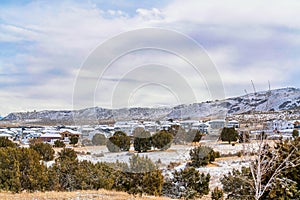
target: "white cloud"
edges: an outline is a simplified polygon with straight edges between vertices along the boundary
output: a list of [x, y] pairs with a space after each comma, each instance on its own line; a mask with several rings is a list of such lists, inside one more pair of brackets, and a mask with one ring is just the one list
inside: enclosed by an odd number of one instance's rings
[[[10, 74], [8, 78], [1, 78], [0, 82], [12, 86], [0, 89], [0, 95], [6, 106], [1, 107], [0, 114], [18, 110], [15, 105], [22, 105], [22, 110], [31, 109], [70, 108], [74, 81], [76, 72], [92, 50], [104, 41], [117, 34], [130, 30], [142, 27], [159, 27], [171, 29], [182, 32], [194, 39], [207, 49], [208, 54], [215, 63], [224, 83], [228, 96], [242, 94], [244, 88], [249, 86], [252, 79], [263, 89], [263, 84], [269, 80], [276, 86], [284, 86], [288, 83], [295, 86], [299, 85], [299, 79], [291, 78], [293, 74], [298, 72], [299, 60], [297, 56], [300, 51], [300, 41], [299, 37], [300, 23], [298, 19], [300, 7], [300, 2], [295, 0], [281, 1], [258, 1], [240, 1], [236, 0], [222, 1], [204, 1], [192, 0], [188, 2], [176, 0], [164, 7], [156, 8], [138, 8], [135, 13], [128, 13], [119, 9], [111, 9], [103, 10], [90, 3], [73, 3], [69, 1], [63, 2], [47, 3], [35, 1], [22, 7], [10, 6], [0, 7], [0, 41], [20, 45], [22, 49], [15, 47], [16, 55], [4, 56], [0, 57], [0, 72]], [[193, 74], [184, 64], [168, 55], [153, 55], [152, 60], [169, 64], [176, 61], [177, 69], [186, 68], [180, 73], [185, 77], [189, 77], [190, 84], [198, 84]], [[142, 63], [146, 60], [128, 56], [123, 62], [128, 65], [133, 62]], [[109, 74], [112, 81], [121, 74], [116, 66]], [[198, 95], [202, 95], [200, 91], [205, 87], [201, 85], [196, 90]], [[20, 100], [19, 94], [22, 94], [22, 104], [17, 104]], [[135, 99], [130, 102], [137, 102], [141, 105], [141, 101]], [[13, 76], [19, 72], [24, 76]], [[143, 96], [140, 92], [135, 98]], [[147, 105], [153, 101], [147, 99]], [[157, 99], [157, 93], [152, 97]], [[20, 86], [24, 81], [26, 84]], [[4, 100], [10, 96], [9, 100]]]

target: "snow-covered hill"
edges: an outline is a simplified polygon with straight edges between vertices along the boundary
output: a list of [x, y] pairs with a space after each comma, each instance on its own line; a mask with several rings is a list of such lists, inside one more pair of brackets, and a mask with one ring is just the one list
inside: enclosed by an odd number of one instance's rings
[[147, 108], [135, 108], [113, 109], [115, 110], [96, 107], [72, 111], [51, 111], [27, 112], [11, 113], [2, 119], [8, 121], [41, 121], [45, 122], [49, 121], [62, 122], [70, 122], [74, 120], [77, 121], [93, 122], [105, 120], [130, 120], [134, 119], [145, 120], [179, 119], [210, 117], [219, 117], [250, 112], [251, 110], [260, 111], [275, 111], [295, 109], [300, 109], [300, 89], [292, 88], [283, 88], [269, 91], [264, 91], [227, 99], [223, 100], [211, 101], [186, 105], [181, 105], [173, 107]]

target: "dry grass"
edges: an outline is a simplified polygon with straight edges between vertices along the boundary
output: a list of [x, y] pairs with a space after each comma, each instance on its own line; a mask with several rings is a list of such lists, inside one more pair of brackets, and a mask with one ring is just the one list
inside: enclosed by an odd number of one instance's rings
[[83, 199], [86, 200], [91, 199], [100, 200], [147, 200], [151, 199], [164, 200], [169, 200], [169, 198], [161, 197], [147, 196], [139, 197], [135, 197], [124, 192], [120, 192], [103, 190], [94, 191], [88, 190], [90, 191], [85, 191], [63, 192], [36, 192], [32, 193], [24, 192], [16, 194], [15, 194], [8, 192], [1, 192], [0, 195], [0, 199], [3, 200], [74, 200], [79, 200]]

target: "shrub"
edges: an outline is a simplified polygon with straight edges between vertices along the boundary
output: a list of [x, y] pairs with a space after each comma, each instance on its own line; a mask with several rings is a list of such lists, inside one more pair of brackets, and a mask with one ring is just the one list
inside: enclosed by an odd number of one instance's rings
[[116, 131], [113, 136], [109, 138], [106, 145], [108, 149], [110, 152], [127, 151], [130, 149], [130, 137], [126, 135], [127, 134], [121, 131]]
[[224, 198], [224, 194], [223, 190], [218, 188], [217, 186], [216, 189], [215, 187], [211, 194], [211, 196], [212, 200], [223, 200]]
[[6, 138], [2, 137], [0, 137], [0, 147], [16, 147], [16, 144], [14, 143], [10, 140]]
[[163, 131], [160, 131], [156, 133], [152, 136], [152, 143], [153, 147], [163, 150], [165, 150], [169, 148], [170, 148], [172, 141], [173, 137], [172, 134], [166, 131], [162, 130]]
[[77, 136], [71, 136], [70, 139], [70, 143], [69, 144], [77, 145], [75, 144], [77, 144], [79, 139], [78, 138]]
[[77, 159], [77, 155], [75, 151], [72, 149], [68, 148], [64, 148], [59, 152], [58, 153], [58, 160], [75, 160]]
[[194, 168], [193, 167], [189, 167], [182, 170], [173, 172], [171, 177], [167, 177], [163, 186], [163, 194], [166, 196], [173, 198], [183, 198], [188, 199], [199, 198], [209, 193], [209, 187], [210, 175], [201, 174]]
[[191, 164], [189, 165], [196, 167], [204, 166], [211, 162], [215, 160], [215, 153], [212, 148], [205, 146], [200, 146], [195, 148], [194, 148], [190, 150], [190, 151]]
[[100, 134], [98, 133], [94, 135], [92, 139], [92, 144], [97, 146], [104, 145], [106, 144], [107, 140], [106, 136], [104, 134]]
[[8, 191], [19, 192], [23, 190], [32, 191], [44, 191], [47, 187], [48, 182], [47, 169], [39, 160], [40, 156], [35, 150], [28, 148], [12, 148], [0, 148], [0, 190], [6, 190]]
[[133, 155], [129, 162], [129, 166], [123, 163], [121, 174], [118, 174], [116, 181], [116, 189], [120, 190], [125, 191], [131, 194], [139, 194], [160, 195], [162, 191], [163, 179], [162, 173], [150, 159], [146, 157], [140, 157], [137, 155]]
[[54, 154], [55, 152], [50, 144], [42, 143], [33, 143], [35, 144], [30, 144], [30, 148], [36, 151], [40, 156], [43, 161], [50, 161], [54, 159]]
[[138, 128], [134, 130], [134, 149], [140, 153], [141, 152], [146, 152], [151, 149], [151, 135], [149, 131], [146, 131], [142, 128]]
[[228, 141], [229, 143], [230, 145], [232, 141], [237, 141], [238, 137], [238, 133], [234, 128], [230, 128], [224, 127], [222, 130], [220, 137], [222, 141]]
[[249, 168], [242, 167], [241, 171], [234, 169], [226, 175], [223, 176], [220, 180], [223, 185], [223, 188], [224, 192], [228, 194], [228, 198], [235, 199], [247, 199], [251, 200], [255, 198], [254, 197], [255, 192], [253, 186], [254, 184], [251, 173]]
[[299, 131], [295, 129], [294, 129], [292, 133], [293, 138], [295, 138], [299, 136]]
[[54, 147], [62, 148], [66, 146], [64, 142], [60, 140], [56, 140], [54, 143]]

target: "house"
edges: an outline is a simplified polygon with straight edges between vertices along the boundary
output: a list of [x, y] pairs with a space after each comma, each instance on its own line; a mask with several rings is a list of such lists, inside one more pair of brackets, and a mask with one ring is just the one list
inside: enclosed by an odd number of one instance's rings
[[185, 121], [181, 121], [179, 122], [181, 127], [184, 129], [186, 130], [184, 131], [189, 131], [191, 128], [192, 130], [193, 124], [198, 123], [200, 122], [196, 120], [183, 120]]
[[208, 134], [209, 129], [209, 125], [208, 123], [198, 122], [193, 124], [191, 129], [196, 130], [198, 130], [202, 133]]
[[230, 120], [232, 121], [228, 121], [226, 125], [227, 128], [239, 128], [239, 122], [235, 120]]
[[54, 143], [54, 141], [62, 139], [62, 136], [60, 134], [56, 133], [44, 133], [46, 134], [41, 134], [39, 138], [40, 138], [42, 142], [49, 143]]
[[77, 137], [80, 138], [82, 134], [80, 132], [72, 130], [73, 129], [60, 129], [59, 134], [61, 135], [62, 139], [69, 138], [73, 136], [73, 137]]
[[300, 129], [300, 120], [295, 120], [293, 124], [294, 126], [294, 128], [299, 129]]

